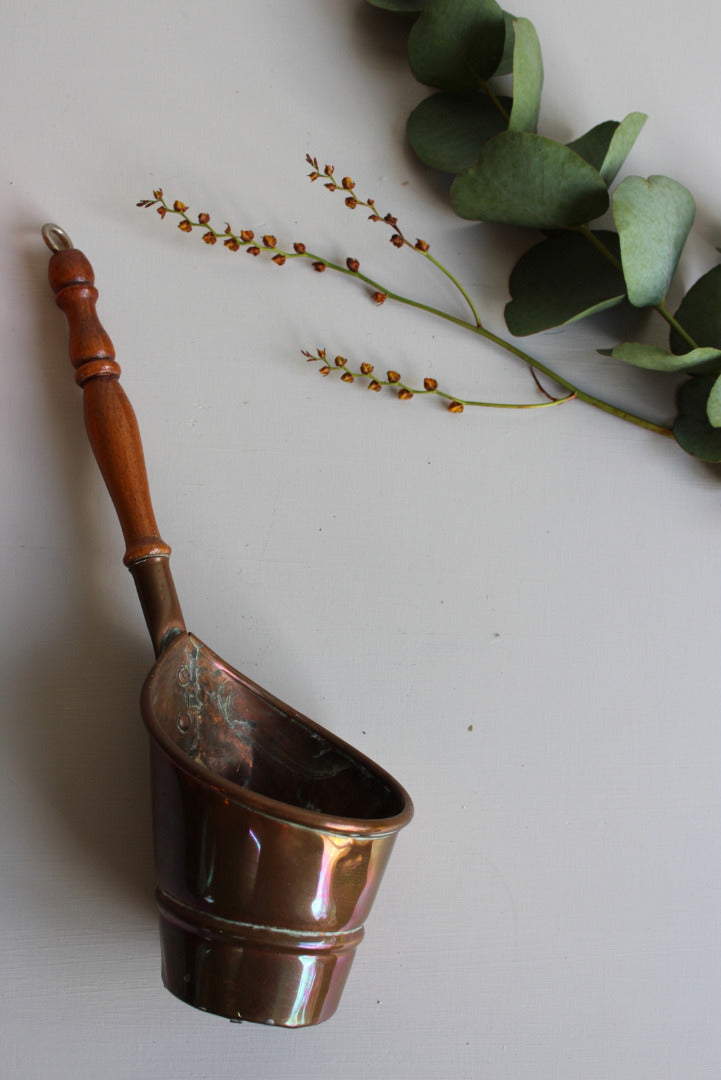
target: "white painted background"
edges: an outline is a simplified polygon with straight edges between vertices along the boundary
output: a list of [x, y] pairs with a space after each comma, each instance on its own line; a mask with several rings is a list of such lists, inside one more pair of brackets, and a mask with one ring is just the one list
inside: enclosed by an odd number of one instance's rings
[[[396, 252], [377, 229], [305, 178], [307, 150], [331, 161], [460, 272], [498, 329], [517, 239], [460, 222], [402, 142], [405, 114], [426, 92], [409, 77], [399, 36], [359, 0], [255, 0], [98, 4], [5, 0], [0, 41], [2, 272], [2, 729], [0, 842], [1, 1076], [10, 1080], [231, 1080], [547, 1080], [699, 1080], [721, 1076], [719, 655], [721, 476], [666, 442], [580, 405], [526, 413], [477, 412], [454, 418], [429, 399], [405, 404], [316, 376], [298, 353], [317, 344], [420, 379], [430, 373], [464, 396], [534, 399], [525, 371], [451, 329], [389, 304], [377, 311], [349, 280], [208, 248], [134, 205], [156, 187], [233, 224], [304, 241], [330, 256], [357, 255], [379, 278], [450, 306], [454, 295], [408, 252]], [[400, 838], [336, 1018], [300, 1033], [231, 1024], [184, 1007], [161, 988], [153, 899], [145, 738], [136, 699], [152, 656], [130, 578], [121, 565], [122, 540], [82, 431], [80, 398], [67, 362], [65, 322], [49, 295], [40, 224], [56, 219], [95, 263], [102, 318], [115, 343], [144, 437], [155, 503], [190, 627], [252, 677], [381, 761], [412, 791], [417, 817]], [[707, 0], [617, 0], [571, 7], [528, 0], [517, 11], [535, 21], [547, 61], [542, 130], [565, 139], [636, 108], [651, 115], [626, 167], [639, 174], [668, 173], [691, 187], [700, 211], [676, 292], [714, 263], [719, 242], [718, 7]], [[614, 318], [537, 340], [537, 354], [661, 420], [670, 412], [665, 383], [599, 366], [592, 351], [624, 331]]]

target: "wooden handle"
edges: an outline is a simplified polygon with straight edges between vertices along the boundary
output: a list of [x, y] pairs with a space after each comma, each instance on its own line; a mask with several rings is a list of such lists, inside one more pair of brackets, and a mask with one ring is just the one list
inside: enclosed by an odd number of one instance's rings
[[121, 370], [115, 359], [115, 350], [96, 313], [97, 290], [94, 285], [94, 272], [88, 259], [77, 249], [58, 251], [50, 258], [49, 279], [59, 306], [65, 313], [69, 326], [69, 350], [78, 385], [83, 389], [86, 428], [93, 451], [117, 513], [126, 543], [124, 562], [128, 566], [153, 556], [169, 557], [171, 549], [161, 538], [152, 507], [140, 435], [134, 411], [118, 380]]
[[97, 290], [94, 285], [94, 272], [88, 259], [76, 248], [57, 250], [50, 259], [49, 278], [58, 305], [65, 313], [69, 326], [69, 348], [71, 361], [76, 371], [76, 381], [83, 390], [86, 429], [96, 459], [118, 516], [126, 545], [124, 562], [133, 573], [157, 653], [167, 640], [169, 632], [183, 630], [184, 625], [167, 564], [171, 549], [160, 536], [152, 507], [141, 439], [134, 411], [119, 382], [120, 369], [113, 346], [96, 313]]

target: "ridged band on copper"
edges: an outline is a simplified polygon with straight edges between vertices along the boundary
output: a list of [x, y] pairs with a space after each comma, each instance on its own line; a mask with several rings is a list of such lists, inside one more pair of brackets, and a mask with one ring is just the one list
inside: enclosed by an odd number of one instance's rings
[[237, 944], [246, 943], [249, 948], [262, 948], [277, 952], [284, 952], [296, 954], [321, 953], [335, 953], [355, 950], [364, 937], [364, 926], [353, 930], [327, 933], [271, 927], [226, 919], [192, 908], [166, 893], [161, 887], [156, 888], [156, 900], [162, 916], [179, 927], [207, 940], [221, 941], [228, 944], [232, 938]]
[[131, 542], [127, 547], [123, 560], [124, 564], [128, 567], [141, 563], [153, 558], [170, 558], [172, 548], [159, 537], [151, 537], [149, 538], [139, 538]]

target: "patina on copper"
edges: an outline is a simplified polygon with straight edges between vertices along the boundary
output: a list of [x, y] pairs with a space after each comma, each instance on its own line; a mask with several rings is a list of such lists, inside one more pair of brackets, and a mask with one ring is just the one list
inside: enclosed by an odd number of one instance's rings
[[133, 575], [157, 658], [142, 690], [141, 709], [150, 737], [154, 843], [164, 983], [173, 994], [195, 1007], [233, 1019], [294, 1027], [320, 1023], [335, 1011], [367, 917], [398, 832], [412, 818], [412, 802], [403, 787], [373, 761], [247, 679], [186, 630], [169, 566], [170, 547], [161, 539], [152, 509], [140, 437], [134, 412], [118, 381], [120, 373], [112, 344], [97, 318], [94, 274], [88, 261], [56, 226], [46, 226], [42, 234], [54, 252], [49, 267], [50, 283], [69, 322], [71, 360], [84, 393], [85, 419], [90, 442], [118, 515], [126, 543], [125, 562]]

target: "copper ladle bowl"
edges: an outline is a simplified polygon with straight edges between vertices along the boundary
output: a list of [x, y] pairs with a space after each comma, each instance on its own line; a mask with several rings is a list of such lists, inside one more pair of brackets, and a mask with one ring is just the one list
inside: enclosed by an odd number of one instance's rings
[[120, 521], [126, 543], [125, 561], [134, 578], [157, 658], [142, 690], [141, 709], [150, 737], [154, 845], [164, 984], [173, 994], [195, 1007], [229, 1018], [292, 1027], [321, 1023], [335, 1012], [368, 914], [399, 830], [410, 821], [414, 809], [406, 790], [376, 763], [240, 674], [186, 630], [169, 567], [170, 549], [160, 536], [152, 510], [140, 438], [134, 412], [118, 381], [120, 373], [111, 341], [97, 319], [93, 267], [57, 225], [45, 225], [43, 235], [52, 252], [49, 280], [70, 327], [70, 356], [84, 394], [86, 429]]

